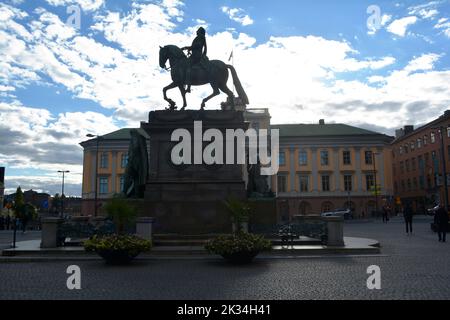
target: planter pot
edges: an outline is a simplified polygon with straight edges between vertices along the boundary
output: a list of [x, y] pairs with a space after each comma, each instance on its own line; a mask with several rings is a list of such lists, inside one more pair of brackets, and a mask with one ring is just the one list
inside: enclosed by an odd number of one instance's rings
[[[242, 222], [241, 225], [241, 231], [246, 232], [250, 231], [249, 230], [248, 226], [248, 222]], [[237, 224], [233, 222], [232, 225], [232, 232], [235, 233], [238, 231], [238, 226]]]
[[232, 264], [246, 264], [251, 263], [254, 259], [259, 253], [259, 251], [251, 251], [253, 252], [246, 251], [242, 251], [240, 252], [236, 252], [232, 254], [222, 255], [222, 257]]
[[126, 250], [100, 250], [96, 253], [103, 258], [107, 264], [114, 265], [121, 265], [128, 264], [136, 257], [140, 254], [140, 252], [136, 253], [135, 252], [131, 253], [130, 251]]

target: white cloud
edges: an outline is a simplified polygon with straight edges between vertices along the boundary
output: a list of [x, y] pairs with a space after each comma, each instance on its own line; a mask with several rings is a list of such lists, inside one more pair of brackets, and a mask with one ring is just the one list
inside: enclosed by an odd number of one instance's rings
[[442, 29], [442, 31], [449, 39], [450, 37], [450, 21], [448, 21], [448, 18], [443, 18], [439, 19], [437, 24], [433, 27], [436, 29]]
[[222, 6], [224, 7], [221, 7], [222, 12], [227, 14], [230, 19], [239, 23], [244, 26], [252, 25], [254, 22], [250, 17], [248, 14], [246, 14], [244, 10], [240, 8], [230, 8], [226, 6]]
[[442, 1], [430, 1], [430, 2], [423, 4], [415, 6], [409, 7], [408, 10], [409, 15], [417, 15], [424, 19], [433, 19], [437, 14], [438, 16], [439, 12], [436, 8], [441, 4], [442, 4]]
[[418, 18], [414, 16], [411, 16], [403, 18], [396, 20], [394, 20], [387, 28], [388, 31], [392, 33], [401, 37], [404, 37], [409, 26], [415, 24], [418, 20]]
[[98, 9], [103, 5], [105, 1], [103, 0], [46, 0], [48, 4], [52, 5], [53, 6], [62, 6], [79, 5], [83, 10], [88, 11], [94, 11]]
[[404, 70], [407, 72], [422, 71], [428, 70], [432, 70], [434, 66], [434, 64], [442, 55], [431, 53], [427, 54], [424, 54], [417, 58], [409, 62], [409, 63]]

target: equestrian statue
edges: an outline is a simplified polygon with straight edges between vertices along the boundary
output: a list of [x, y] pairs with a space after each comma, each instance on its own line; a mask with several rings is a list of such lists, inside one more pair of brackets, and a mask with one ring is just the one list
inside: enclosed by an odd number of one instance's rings
[[[199, 86], [209, 84], [212, 86], [213, 92], [211, 95], [203, 99], [201, 106], [201, 110], [203, 110], [207, 101], [220, 94], [221, 91], [228, 95], [227, 103], [234, 109], [235, 98], [233, 92], [227, 87], [227, 83], [229, 76], [228, 70], [230, 70], [237, 93], [241, 103], [245, 105], [249, 104], [248, 98], [242, 86], [234, 67], [219, 60], [208, 60], [207, 55], [206, 32], [204, 28], [200, 27], [197, 32], [197, 36], [194, 40], [191, 46], [180, 48], [174, 45], [168, 45], [164, 47], [160, 47], [159, 58], [160, 67], [170, 71], [173, 82], [163, 89], [164, 98], [169, 104], [169, 110], [177, 110], [176, 103], [167, 96], [167, 91], [174, 88], [178, 87], [181, 93], [183, 100], [182, 111], [187, 107], [186, 96], [191, 90], [191, 86]], [[169, 60], [170, 68], [166, 68], [167, 59]], [[189, 56], [185, 56], [184, 50], [188, 51]]]

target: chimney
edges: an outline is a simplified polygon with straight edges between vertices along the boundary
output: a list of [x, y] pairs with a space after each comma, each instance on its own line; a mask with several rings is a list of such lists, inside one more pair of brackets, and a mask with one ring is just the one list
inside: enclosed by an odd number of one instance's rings
[[413, 132], [414, 130], [414, 126], [412, 125], [406, 125], [408, 126], [404, 126], [404, 134], [407, 135]]
[[396, 139], [398, 139], [404, 136], [405, 135], [404, 130], [405, 129], [399, 129], [395, 131], [395, 135]]
[[320, 119], [319, 121], [319, 125], [325, 125], [325, 120], [324, 119]]
[[4, 184], [5, 168], [6, 167], [0, 167], [0, 184]]

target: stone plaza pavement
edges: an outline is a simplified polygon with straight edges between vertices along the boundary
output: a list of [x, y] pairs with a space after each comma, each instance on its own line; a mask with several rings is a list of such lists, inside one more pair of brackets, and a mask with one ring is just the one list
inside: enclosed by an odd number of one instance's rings
[[[335, 299], [450, 299], [450, 243], [441, 243], [437, 241], [437, 235], [431, 232], [429, 224], [432, 218], [422, 217], [415, 220], [413, 236], [406, 236], [401, 218], [394, 218], [386, 225], [379, 221], [371, 222], [350, 222], [345, 224], [345, 235], [376, 239], [382, 243], [381, 255], [361, 256], [333, 256], [289, 258], [260, 258], [253, 264], [245, 266], [231, 266], [216, 258], [182, 259], [160, 259], [136, 261], [133, 265], [124, 267], [107, 266], [99, 261], [0, 262], [0, 299], [173, 299], [178, 300], [195, 299], [234, 299], [238, 300], [257, 299]], [[66, 268], [73, 263], [81, 268], [81, 290], [69, 291], [66, 286], [67, 277]], [[368, 277], [367, 268], [372, 265], [378, 265], [381, 269], [381, 290], [367, 290], [366, 282]]]

